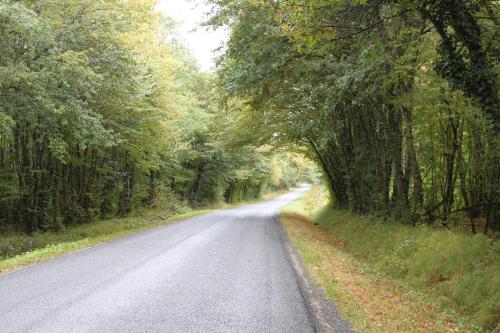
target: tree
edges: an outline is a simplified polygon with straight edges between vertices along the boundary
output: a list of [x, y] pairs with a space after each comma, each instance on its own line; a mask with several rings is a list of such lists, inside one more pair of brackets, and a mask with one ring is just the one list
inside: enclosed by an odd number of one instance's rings
[[[220, 83], [229, 101], [235, 98], [244, 102], [241, 129], [251, 118], [254, 123], [244, 137], [250, 140], [306, 147], [309, 156], [320, 165], [336, 205], [362, 213], [377, 213], [410, 223], [439, 221], [446, 226], [461, 211], [477, 205], [479, 209], [474, 216], [490, 216], [488, 225], [493, 224], [498, 197], [485, 182], [473, 176], [464, 176], [464, 170], [473, 165], [488, 165], [488, 170], [482, 169], [482, 176], [496, 184], [498, 154], [493, 153], [499, 139], [488, 127], [489, 120], [484, 117], [486, 108], [468, 93], [453, 90], [458, 87], [441, 80], [439, 66], [444, 58], [439, 46], [442, 42], [440, 33], [427, 29], [425, 18], [413, 16], [411, 11], [419, 8], [392, 2], [364, 1], [360, 2], [302, 1], [273, 2], [257, 1], [228, 2], [213, 1], [219, 9], [211, 20], [213, 25], [228, 24], [232, 30], [226, 53], [219, 62]], [[464, 184], [472, 177], [488, 188], [480, 204], [472, 204], [466, 190], [458, 191], [460, 173]], [[463, 144], [464, 137], [487, 136], [485, 153], [476, 154]], [[491, 77], [497, 76], [492, 67], [483, 72]], [[473, 132], [474, 124], [480, 125], [481, 130]]]

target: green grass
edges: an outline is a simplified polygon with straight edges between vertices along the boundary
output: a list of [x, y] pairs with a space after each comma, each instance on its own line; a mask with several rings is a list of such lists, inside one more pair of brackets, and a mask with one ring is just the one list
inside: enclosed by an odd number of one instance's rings
[[307, 194], [302, 198], [285, 208], [284, 212], [293, 212], [312, 217], [321, 228], [331, 231], [337, 239], [347, 245], [342, 249], [375, 271], [389, 277], [413, 290], [425, 293], [445, 309], [455, 311], [469, 321], [487, 330], [493, 331], [498, 330], [500, 318], [500, 243], [481, 234], [474, 235], [423, 226], [413, 227], [395, 223], [385, 223], [380, 219], [373, 217], [357, 216], [345, 211], [336, 210], [326, 207], [315, 210], [310, 209], [314, 195]]
[[87, 225], [83, 225], [64, 229], [58, 232], [52, 232], [38, 233], [32, 236], [21, 234], [16, 234], [5, 236], [0, 236], [0, 272], [4, 272], [31, 264], [39, 262], [65, 254], [87, 248], [115, 239], [149, 229], [209, 212], [212, 209], [189, 211], [183, 214], [168, 216], [167, 210], [156, 209], [144, 212], [141, 216], [135, 216], [97, 221]]
[[500, 246], [498, 241], [494, 241], [483, 235], [470, 235], [444, 230], [438, 230], [424, 226], [418, 227], [411, 227], [392, 223], [386, 224], [375, 218], [357, 216], [325, 207], [316, 216], [315, 222], [335, 233], [336, 237], [348, 244], [346, 248], [353, 256], [370, 264], [374, 269], [400, 281], [415, 289], [424, 290], [438, 298], [444, 306], [456, 309], [460, 313], [468, 317], [481, 327], [492, 329], [498, 325], [500, 310], [500, 261], [498, 257]]
[[165, 209], [146, 210], [135, 216], [95, 221], [86, 225], [65, 228], [57, 232], [43, 232], [32, 235], [20, 234], [0, 235], [0, 273], [43, 261], [68, 253], [84, 249], [115, 239], [149, 229], [203, 214], [221, 208], [228, 208], [255, 202], [271, 199], [283, 193], [283, 190], [264, 194], [262, 199], [240, 202], [236, 204], [221, 204], [213, 208], [208, 209], [192, 210], [188, 207], [177, 205], [170, 205]]

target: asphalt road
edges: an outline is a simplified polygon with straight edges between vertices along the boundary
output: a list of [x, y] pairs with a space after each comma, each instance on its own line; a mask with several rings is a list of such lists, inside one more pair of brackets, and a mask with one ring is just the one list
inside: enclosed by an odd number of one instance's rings
[[293, 192], [270, 201], [212, 213], [131, 236], [0, 276], [0, 332], [238, 332], [313, 332], [316, 327], [285, 247], [279, 223], [274, 218], [278, 208], [297, 197], [300, 192]]

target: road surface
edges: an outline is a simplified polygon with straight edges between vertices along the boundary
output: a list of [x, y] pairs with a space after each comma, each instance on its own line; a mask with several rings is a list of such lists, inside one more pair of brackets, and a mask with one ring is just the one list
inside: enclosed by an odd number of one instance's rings
[[270, 201], [212, 213], [144, 232], [0, 276], [0, 332], [209, 332], [315, 332], [314, 321], [287, 253], [279, 224], [274, 217], [278, 208], [297, 197], [301, 191], [287, 194]]

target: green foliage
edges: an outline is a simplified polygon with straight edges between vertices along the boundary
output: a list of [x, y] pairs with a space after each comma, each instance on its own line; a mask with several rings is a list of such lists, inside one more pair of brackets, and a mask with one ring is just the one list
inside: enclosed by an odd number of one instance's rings
[[423, 0], [412, 3], [413, 10], [418, 11], [422, 17], [432, 23], [440, 37], [441, 41], [437, 49], [439, 56], [435, 64], [436, 70], [440, 75], [448, 80], [453, 88], [460, 89], [468, 96], [476, 99], [484, 112], [492, 121], [497, 133], [500, 129], [500, 101], [498, 93], [498, 75], [494, 64], [498, 61], [499, 51], [497, 42], [495, 46], [495, 26], [498, 21], [498, 9], [493, 1], [432, 1]]
[[[232, 30], [226, 53], [219, 62], [219, 83], [229, 104], [242, 100], [239, 132], [246, 142], [268, 143], [301, 149], [321, 167], [335, 205], [361, 213], [374, 213], [409, 224], [423, 222], [447, 226], [462, 223], [466, 215], [472, 222], [472, 232], [478, 232], [474, 221], [486, 219], [482, 231], [499, 230], [498, 190], [499, 176], [498, 134], [495, 129], [498, 112], [497, 85], [498, 57], [492, 25], [496, 7], [489, 1], [458, 3], [456, 11], [452, 1], [383, 2], [375, 1], [297, 1], [277, 2], [255, 1], [212, 1], [219, 9], [210, 22], [215, 25], [226, 23]], [[444, 54], [441, 47], [452, 39], [451, 49]], [[463, 63], [461, 68], [453, 59]], [[445, 28], [444, 35], [438, 26]], [[429, 29], [429, 20], [434, 29]]]
[[[498, 250], [488, 237], [453, 234], [446, 230], [455, 226], [495, 237], [500, 229], [499, 204], [500, 164], [498, 126], [499, 113], [498, 84], [498, 6], [492, 1], [301, 1], [213, 1], [217, 10], [210, 23], [216, 26], [226, 23], [231, 32], [226, 51], [219, 61], [218, 81], [228, 105], [238, 102], [240, 143], [256, 142], [277, 145], [302, 151], [320, 167], [333, 204], [344, 211], [326, 211], [320, 223], [331, 224], [340, 239], [351, 243], [349, 250], [391, 276], [399, 278], [414, 286], [438, 293], [463, 312], [469, 312], [481, 326], [491, 329], [497, 325], [498, 301]], [[475, 294], [465, 292], [467, 283]], [[359, 217], [351, 212], [377, 217]], [[439, 232], [427, 226], [446, 229]]]
[[155, 11], [156, 1], [37, 0], [33, 1], [1, 1], [0, 10], [0, 231], [34, 234], [45, 231], [55, 231], [88, 223], [97, 219], [128, 215], [145, 207], [170, 206], [179, 201], [197, 206], [259, 197], [267, 190], [271, 171], [269, 160], [253, 144], [240, 149], [226, 147], [220, 129], [224, 127], [213, 75], [201, 72], [185, 47], [174, 36], [172, 19], [162, 17]]

